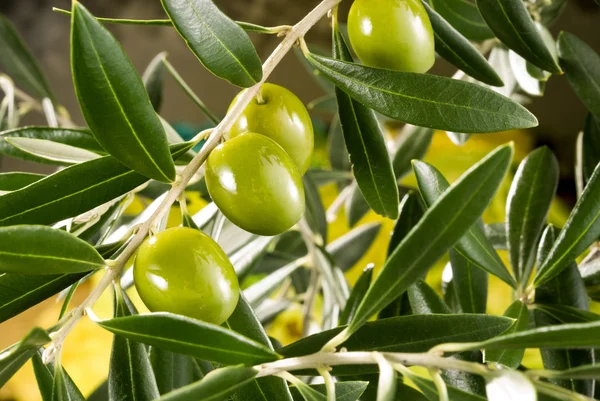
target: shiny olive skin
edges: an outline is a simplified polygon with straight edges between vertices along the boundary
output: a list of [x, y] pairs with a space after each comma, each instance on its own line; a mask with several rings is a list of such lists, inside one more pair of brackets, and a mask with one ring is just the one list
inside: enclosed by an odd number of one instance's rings
[[368, 66], [407, 72], [425, 73], [433, 66], [435, 59], [434, 37], [431, 24], [427, 13], [420, 0], [355, 0], [351, 7], [348, 17], [348, 33], [352, 47], [362, 62]]
[[234, 268], [224, 252], [215, 241], [201, 231], [185, 227], [175, 227], [164, 231], [146, 240], [139, 248], [134, 264], [134, 280], [136, 288], [142, 300], [149, 310], [157, 312], [162, 311], [183, 315], [213, 324], [220, 325], [228, 319], [236, 307], [239, 296], [239, 284]]
[[302, 180], [294, 163], [287, 153], [273, 140], [263, 135], [254, 133], [244, 133], [228, 140], [214, 149], [210, 154], [206, 163], [205, 176], [209, 194], [222, 213], [233, 223], [245, 230], [258, 235], [270, 236], [282, 233], [298, 222], [304, 212], [305, 202]]
[[[312, 123], [308, 111], [300, 99], [287, 89], [277, 85], [266, 83], [261, 86], [261, 102], [255, 97], [246, 108], [228, 134], [229, 138], [248, 132], [255, 132], [269, 137], [279, 144], [288, 154], [295, 163], [300, 174], [304, 174], [309, 166], [314, 147], [314, 133]], [[237, 101], [237, 96], [230, 107]]]

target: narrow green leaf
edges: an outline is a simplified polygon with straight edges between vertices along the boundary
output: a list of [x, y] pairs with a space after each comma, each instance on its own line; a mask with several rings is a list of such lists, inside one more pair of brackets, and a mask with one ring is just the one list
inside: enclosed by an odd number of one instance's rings
[[[492, 338], [505, 331], [513, 323], [512, 319], [488, 315], [449, 315], [431, 314], [429, 315], [412, 315], [383, 319], [367, 323], [341, 345], [349, 351], [411, 352], [425, 352], [437, 345], [448, 342], [466, 342]], [[306, 337], [278, 350], [285, 358], [307, 355], [317, 352], [331, 339], [342, 331], [343, 326]], [[334, 374], [353, 375], [366, 372], [377, 372], [377, 366], [364, 367], [351, 366], [334, 368]]]
[[337, 113], [338, 109], [336, 98], [334, 95], [326, 95], [321, 97], [314, 100], [307, 104], [307, 109], [310, 111], [314, 111], [333, 115]]
[[596, 117], [589, 112], [586, 118], [581, 141], [581, 166], [582, 190], [591, 177], [595, 168], [600, 162], [600, 117]]
[[[475, 223], [469, 230], [455, 245], [455, 249], [464, 257], [480, 268], [498, 277], [510, 285], [516, 287], [514, 280], [506, 268], [491, 244], [487, 239], [480, 225]], [[424, 162], [414, 161], [413, 166], [421, 195], [426, 204], [432, 206], [450, 185], [440, 172], [432, 166]]]
[[499, 250], [507, 250], [508, 248], [507, 242], [506, 223], [493, 223], [484, 225], [484, 232], [488, 240], [492, 245], [494, 249]]
[[388, 243], [387, 256], [389, 257], [397, 247], [404, 239], [423, 216], [425, 210], [423, 204], [419, 195], [412, 191], [411, 191], [401, 200], [399, 217], [395, 224], [389, 244]]
[[474, 1], [450, 0], [431, 0], [432, 7], [447, 21], [456, 29], [469, 40], [480, 41], [494, 38], [494, 34], [487, 25], [480, 13]]
[[54, 395], [55, 373], [57, 369], [60, 369], [60, 376], [59, 381], [62, 386], [60, 392], [64, 400], [69, 401], [85, 401], [85, 398], [81, 392], [66, 371], [61, 367], [56, 366], [52, 363], [45, 365], [42, 360], [41, 352], [38, 352], [33, 355], [32, 362], [36, 379], [43, 401], [52, 401], [53, 399], [57, 399], [58, 394]]
[[462, 350], [477, 349], [484, 349], [488, 350], [508, 348], [512, 349], [519, 348], [553, 348], [572, 349], [596, 347], [600, 347], [600, 320], [595, 322], [571, 324], [552, 325], [528, 330], [512, 334], [500, 336], [494, 338], [480, 343], [464, 344], [464, 347], [456, 347]]
[[[23, 224], [51, 224], [61, 220], [81, 214], [118, 197], [132, 190], [146, 182], [147, 178], [127, 168], [110, 155], [101, 158], [75, 165], [60, 171], [19, 190], [0, 196], [0, 226]], [[175, 159], [182, 155], [192, 146], [188, 142], [171, 146], [172, 154]]]
[[412, 172], [412, 160], [417, 159], [423, 159], [431, 143], [434, 133], [434, 129], [412, 126], [407, 126], [401, 133], [394, 154], [392, 163], [395, 175], [398, 181]]
[[600, 320], [600, 315], [595, 313], [569, 306], [561, 305], [540, 305], [536, 304], [534, 309], [538, 309], [544, 312], [545, 314], [562, 323], [576, 323], [591, 322]]
[[241, 388], [254, 378], [258, 372], [253, 368], [239, 365], [225, 367], [211, 371], [202, 380], [186, 386], [164, 395], [155, 401], [216, 401], [227, 400], [230, 396]]
[[333, 241], [326, 246], [326, 250], [333, 258], [337, 266], [344, 272], [350, 269], [361, 259], [371, 246], [377, 237], [381, 229], [381, 223], [368, 223], [359, 226]]
[[[541, 345], [540, 351], [545, 369], [554, 370], [565, 370], [593, 363], [594, 359], [593, 354], [591, 349], [560, 349], [546, 348]], [[594, 382], [589, 380], [548, 379], [551, 383], [585, 395], [592, 396], [594, 391]], [[555, 327], [558, 322], [539, 309], [534, 310], [535, 325], [540, 329], [546, 327]]]
[[5, 321], [38, 304], [72, 285], [85, 276], [86, 273], [67, 274], [55, 275], [39, 275], [41, 276], [0, 273], [0, 322]]
[[165, 56], [166, 58], [166, 52], [162, 52], [153, 58], [146, 68], [142, 76], [142, 81], [147, 92], [151, 103], [155, 111], [159, 112], [162, 103], [164, 79], [165, 66], [162, 61]]
[[349, 227], [354, 227], [367, 213], [371, 211], [371, 208], [365, 199], [362, 193], [358, 187], [356, 183], [353, 183], [348, 190], [352, 192], [347, 199], [345, 203], [347, 222]]
[[[350, 171], [351, 167], [348, 153], [346, 147], [341, 125], [338, 114], [333, 119], [330, 126], [328, 134], [328, 157], [332, 169], [343, 171]], [[337, 100], [336, 102], [336, 108], [337, 106]]]
[[457, 299], [463, 313], [485, 313], [486, 309], [488, 292], [488, 274], [483, 270], [473, 264], [470, 260], [465, 257], [454, 248], [449, 251], [452, 270], [452, 281]]
[[6, 273], [29, 274], [50, 274], [87, 272], [95, 269], [102, 268], [105, 264], [104, 260], [94, 248], [84, 241], [64, 231], [44, 226], [30, 226], [22, 225], [0, 228], [0, 272]]
[[398, 246], [388, 259], [363, 300], [347, 330], [350, 335], [373, 315], [390, 303], [420, 276], [426, 272], [442, 255], [460, 239], [479, 218], [493, 197], [505, 175], [513, 155], [512, 146], [506, 145], [498, 148], [466, 172], [456, 183], [446, 190], [426, 212], [423, 217]]
[[262, 64], [251, 41], [243, 29], [221, 12], [211, 0], [161, 0], [163, 7], [172, 21], [176, 29], [203, 65], [215, 75], [241, 87], [249, 87], [254, 85], [262, 79]]
[[32, 96], [38, 99], [49, 98], [55, 100], [47, 80], [42, 71], [38, 63], [8, 18], [0, 14], [0, 55], [1, 53], [0, 63], [7, 74], [13, 78], [17, 84]]
[[[540, 304], [549, 305], [559, 305], [568, 306], [584, 310], [589, 310], [589, 302], [584, 283], [576, 263], [573, 261], [555, 277], [537, 288], [535, 294], [535, 302]], [[545, 230], [540, 241], [538, 255], [538, 261], [542, 262], [548, 254], [558, 235], [559, 230], [550, 224]]]
[[4, 138], [23, 138], [36, 139], [50, 141], [82, 149], [99, 154], [105, 154], [105, 150], [100, 145], [93, 136], [89, 130], [83, 129], [74, 129], [45, 127], [29, 126], [6, 131], [3, 131], [0, 136], [0, 154], [26, 160], [47, 164], [64, 165], [65, 163], [50, 160], [28, 153], [24, 152], [7, 142]]
[[51, 401], [84, 401], [85, 399], [79, 390], [75, 387], [73, 382], [71, 380], [67, 379], [68, 375], [61, 366], [55, 365], [54, 369], [54, 373], [52, 387], [52, 394]]
[[439, 14], [431, 8], [432, 7], [424, 0], [423, 4], [427, 12], [433, 28], [435, 40], [435, 51], [446, 60], [470, 76], [484, 83], [494, 86], [504, 86], [503, 82], [496, 72], [479, 51], [456, 29]]
[[558, 51], [561, 65], [572, 88], [582, 102], [595, 117], [600, 118], [600, 55], [596, 52], [586, 43], [574, 35], [567, 32], [561, 32], [558, 38]]
[[[516, 349], [512, 350], [504, 349], [498, 350], [490, 350], [485, 353], [486, 362], [490, 362], [497, 363], [512, 369], [517, 369], [520, 365], [524, 355], [525, 349]], [[514, 323], [502, 334], [510, 334], [520, 332], [528, 329], [529, 325], [529, 312], [527, 306], [520, 301], [516, 301], [505, 311], [504, 316], [511, 318], [516, 319]]]
[[111, 319], [97, 322], [100, 326], [114, 333], [133, 340], [174, 352], [192, 356], [202, 359], [219, 363], [228, 364], [242, 363], [247, 364], [257, 364], [278, 359], [278, 355], [267, 347], [236, 333], [218, 326], [177, 315], [166, 313], [151, 313], [148, 314]]
[[154, 110], [140, 77], [115, 38], [79, 2], [74, 2], [73, 7], [71, 35], [71, 65], [75, 89], [85, 119], [99, 143], [112, 155], [127, 166], [150, 178], [165, 182], [172, 182], [175, 178], [175, 166], [169, 154], [165, 132]]
[[[159, 397], [159, 393], [146, 348], [143, 344], [132, 341], [119, 335], [115, 335], [113, 340], [108, 381], [109, 385], [109, 396], [110, 400], [129, 401], [151, 401]], [[138, 313], [122, 289], [115, 287], [114, 308], [114, 317], [121, 317], [131, 316]]]
[[418, 280], [417, 282], [410, 286], [407, 292], [412, 311], [416, 315], [447, 314], [451, 313], [450, 309], [433, 289], [423, 280]]
[[[348, 381], [346, 382], [336, 382], [335, 387], [336, 401], [357, 401], [362, 394], [363, 394], [369, 383], [361, 381]], [[292, 386], [290, 389], [294, 401], [301, 401], [304, 399], [297, 386]], [[326, 395], [326, 386], [322, 383], [317, 385], [310, 385], [310, 388], [323, 395]]]
[[35, 182], [36, 182], [45, 177], [45, 175], [32, 173], [18, 172], [9, 172], [0, 174], [0, 191], [13, 191], [18, 190]]
[[0, 352], [0, 388], [31, 358], [40, 347], [51, 341], [51, 340], [47, 333], [42, 328], [34, 327], [21, 341]]
[[535, 69], [535, 70], [543, 73], [547, 73], [544, 70], [532, 65], [518, 54], [511, 50], [509, 50], [508, 57], [511, 70], [518, 85], [522, 91], [529, 95], [539, 97], [543, 96], [545, 91], [546, 81], [539, 79], [532, 74], [531, 70]]
[[536, 247], [540, 237], [558, 184], [559, 174], [558, 162], [552, 152], [546, 147], [541, 147], [529, 154], [521, 163], [515, 175], [509, 192], [506, 206], [508, 247], [510, 260], [514, 273], [522, 288], [526, 286], [529, 280], [535, 259]]
[[563, 229], [542, 264], [538, 264], [537, 273], [534, 279], [534, 286], [538, 287], [555, 277], [591, 245], [595, 241], [600, 237], [600, 203], [597, 202], [600, 196], [600, 168], [596, 168], [593, 174], [571, 213]]
[[328, 401], [327, 395], [322, 393], [318, 391], [314, 388], [302, 382], [302, 381], [298, 379], [294, 383], [294, 387], [300, 395], [302, 400], [307, 401]]
[[521, 105], [489, 89], [476, 84], [433, 75], [394, 71], [374, 68], [347, 62], [335, 60], [310, 53], [306, 57], [324, 76], [359, 102], [391, 118], [414, 125], [450, 131], [468, 133], [485, 133], [537, 126], [537, 119]]
[[[427, 397], [431, 401], [438, 401], [439, 397], [437, 389], [435, 385], [431, 380], [415, 375], [414, 376], [410, 376], [410, 378], [415, 384]], [[447, 386], [448, 394], [451, 401], [487, 401], [487, 397], [467, 392], [452, 386]]]
[[373, 273], [373, 265], [369, 264], [363, 271], [361, 275], [355, 284], [339, 319], [339, 325], [347, 325], [353, 317], [359, 305], [367, 292], [370, 285]]
[[4, 136], [4, 139], [7, 143], [16, 148], [20, 151], [29, 155], [35, 158], [39, 158], [44, 160], [51, 164], [67, 165], [79, 163], [95, 159], [102, 156], [84, 149], [79, 148], [46, 140], [26, 138], [13, 138]]
[[[575, 307], [582, 312], [589, 310], [589, 302], [584, 284], [575, 261], [573, 261], [555, 277], [537, 288], [535, 292], [535, 304]], [[570, 350], [540, 349], [545, 369], [559, 370], [573, 368], [580, 365], [584, 365], [593, 362], [592, 350]], [[558, 230], [552, 226], [548, 226], [545, 230], [539, 245], [538, 260], [543, 261], [550, 250], [558, 235]], [[593, 394], [594, 383], [590, 381], [551, 380], [553, 383], [574, 391], [589, 395]], [[546, 314], [542, 308], [535, 308], [534, 313], [536, 328], [561, 323], [550, 315]], [[577, 324], [582, 320], [576, 320]]]
[[[398, 208], [399, 198], [396, 180], [381, 128], [373, 111], [352, 98], [337, 87], [335, 91], [337, 100], [340, 120], [347, 150], [349, 154], [353, 172], [358, 186], [362, 194], [369, 205], [377, 214], [394, 219], [398, 217]], [[351, 54], [340, 31], [336, 26], [333, 30], [333, 54], [336, 59], [349, 62], [353, 61]]]
[[533, 64], [543, 69], [556, 74], [562, 73], [557, 61], [549, 49], [546, 45], [528, 11], [525, 4], [519, 0], [477, 0], [478, 9], [490, 28], [494, 33], [498, 39], [511, 49]]
[[589, 365], [585, 365], [570, 369], [565, 370], [558, 372], [553, 372], [552, 377], [555, 378], [583, 379], [600, 379], [600, 364], [591, 364]]
[[196, 381], [195, 372], [196, 366], [196, 361], [191, 357], [185, 355], [177, 354], [157, 348], [151, 347], [149, 354], [150, 361], [158, 390], [161, 395], [190, 384]]
[[327, 228], [328, 226], [324, 208], [318, 188], [316, 184], [310, 175], [310, 173], [303, 175], [302, 179], [304, 184], [305, 202], [306, 207], [305, 212], [305, 217], [313, 233], [321, 237], [321, 243], [323, 244], [327, 243]]
[[[268, 377], [255, 378], [232, 395], [233, 401], [243, 401], [250, 400], [257, 401], [261, 400], [268, 401], [291, 401], [292, 399], [289, 389], [284, 379], [273, 376]], [[230, 317], [225, 324], [226, 327], [239, 333], [273, 350], [273, 347], [263, 327], [248, 302], [241, 293], [238, 304]]]

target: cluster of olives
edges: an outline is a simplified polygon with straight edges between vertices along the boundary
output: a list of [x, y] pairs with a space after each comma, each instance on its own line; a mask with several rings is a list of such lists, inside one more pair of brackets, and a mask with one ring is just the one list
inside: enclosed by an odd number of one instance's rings
[[[301, 176], [308, 168], [313, 151], [314, 135], [310, 117], [302, 102], [289, 90], [273, 84], [264, 84], [258, 97], [252, 100], [228, 134], [227, 140], [212, 151], [207, 161], [205, 175], [209, 194], [222, 213], [232, 222], [245, 230], [260, 235], [274, 235], [284, 232], [298, 222], [304, 212], [305, 202]], [[224, 252], [213, 239], [197, 229], [179, 227], [166, 230], [150, 238], [139, 248], [134, 265], [134, 281], [140, 297], [151, 311], [166, 311], [191, 317], [214, 324], [222, 324], [232, 313], [238, 302], [239, 286], [235, 270]]]
[[[269, 236], [280, 234], [295, 225], [304, 213], [305, 201], [301, 177], [308, 168], [314, 145], [313, 129], [308, 112], [300, 100], [287, 89], [271, 84], [264, 84], [258, 97], [252, 100], [226, 137], [226, 141], [211, 151], [206, 164], [205, 177], [209, 194], [222, 213], [232, 222], [243, 229], [252, 233]], [[234, 268], [219, 245], [205, 234], [195, 229], [179, 227], [167, 230], [148, 239], [139, 249], [134, 266], [135, 284], [141, 298], [150, 310], [172, 312], [215, 324], [222, 324], [233, 312], [238, 302], [239, 286]], [[348, 32], [353, 49], [364, 64], [375, 67], [423, 73], [434, 64], [434, 41], [430, 21], [420, 0], [356, 0], [352, 5], [348, 19]]]

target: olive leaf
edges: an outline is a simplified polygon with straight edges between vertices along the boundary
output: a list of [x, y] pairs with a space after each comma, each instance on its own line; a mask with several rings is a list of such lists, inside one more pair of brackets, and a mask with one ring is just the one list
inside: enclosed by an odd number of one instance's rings
[[393, 167], [397, 180], [401, 180], [403, 177], [412, 172], [412, 160], [417, 159], [421, 159], [425, 156], [433, 138], [434, 130], [427, 128], [412, 126], [406, 126], [401, 133], [396, 145], [393, 158]]
[[571, 87], [579, 98], [588, 109], [596, 118], [600, 118], [600, 55], [596, 52], [586, 43], [573, 34], [566, 32], [561, 32], [558, 38], [558, 51], [561, 65], [564, 70], [568, 81]]
[[37, 61], [27, 47], [25, 43], [7, 17], [0, 14], [0, 55], [0, 63], [8, 74], [28, 93], [38, 99], [49, 98], [53, 100], [55, 99], [48, 82]]
[[[461, 255], [469, 260], [478, 267], [500, 278], [511, 286], [515, 287], [515, 282], [491, 244], [487, 240], [483, 231], [479, 224], [474, 224], [469, 230], [467, 234], [461, 238], [455, 246], [455, 248]], [[445, 178], [438, 170], [424, 162], [414, 161], [413, 167], [421, 195], [427, 205], [433, 205], [437, 200], [450, 185]]]
[[596, 201], [600, 195], [600, 168], [597, 167], [592, 175], [581, 196], [572, 211], [564, 227], [561, 231], [544, 261], [538, 265], [537, 272], [533, 284], [537, 287], [547, 282], [556, 276], [592, 244], [596, 240], [600, 237], [600, 204]]
[[[335, 382], [335, 387], [336, 401], [357, 401], [367, 388], [368, 383], [361, 381], [346, 381], [342, 382]], [[305, 400], [298, 387], [292, 386], [290, 389], [294, 401], [300, 401]], [[310, 385], [309, 387], [316, 392], [320, 393], [321, 395], [326, 396], [327, 392], [325, 384], [319, 384], [317, 385]]]
[[[494, 362], [513, 369], [517, 369], [520, 365], [526, 349], [517, 349], [515, 350], [490, 350], [485, 353], [486, 362]], [[528, 329], [529, 325], [529, 312], [526, 305], [519, 301], [514, 301], [505, 312], [504, 316], [515, 319], [515, 322], [507, 330], [504, 334], [516, 333]]]
[[171, 182], [175, 177], [175, 167], [170, 155], [164, 129], [154, 110], [140, 77], [115, 38], [78, 2], [73, 2], [71, 38], [71, 66], [75, 89], [85, 119], [99, 143], [112, 155], [128, 167], [158, 181]]
[[255, 364], [276, 360], [280, 356], [266, 346], [234, 332], [218, 326], [177, 315], [162, 312], [116, 318], [97, 322], [97, 324], [107, 330], [131, 340], [140, 342], [174, 352], [192, 356], [202, 359], [219, 363], [230, 364], [240, 363]]
[[[349, 154], [353, 172], [359, 189], [369, 205], [377, 214], [394, 219], [398, 217], [398, 208], [399, 198], [396, 180], [381, 128], [373, 111], [352, 98], [338, 87], [335, 91], [338, 105], [339, 116], [345, 143]], [[334, 57], [339, 60], [353, 62], [352, 56], [339, 29], [333, 28], [333, 49]]]
[[576, 167], [576, 182], [578, 186], [578, 194], [580, 194], [592, 175], [595, 168], [600, 162], [600, 119], [589, 112], [585, 121], [584, 129], [578, 138], [577, 144]]
[[469, 133], [495, 132], [511, 129], [537, 127], [537, 119], [521, 105], [489, 89], [476, 84], [428, 74], [420, 74], [379, 69], [333, 59], [309, 53], [305, 56], [320, 72], [325, 77], [362, 104], [391, 118], [414, 125], [456, 132]]
[[76, 129], [45, 127], [32, 126], [28, 127], [22, 127], [10, 130], [4, 131], [0, 134], [0, 154], [40, 163], [65, 165], [59, 161], [40, 157], [34, 154], [25, 152], [15, 147], [5, 140], [5, 138], [19, 138], [35, 139], [55, 142], [57, 144], [62, 144], [100, 154], [105, 154], [106, 152], [100, 145], [89, 130], [85, 129]]
[[45, 177], [45, 175], [41, 174], [32, 173], [16, 172], [10, 172], [6, 173], [0, 173], [0, 191], [13, 191], [21, 189]]
[[474, 1], [450, 0], [431, 0], [432, 7], [447, 21], [457, 30], [469, 40], [480, 41], [494, 38], [494, 34], [487, 25], [476, 5]]
[[[134, 189], [147, 181], [146, 177], [131, 170], [111, 156], [107, 156], [78, 164], [55, 173], [19, 190], [0, 196], [0, 226], [23, 224], [51, 224], [61, 220], [81, 214], [112, 200]], [[173, 157], [177, 158], [191, 148], [190, 142], [171, 146]]]
[[[159, 397], [159, 393], [155, 377], [148, 356], [146, 347], [142, 344], [130, 340], [117, 334], [113, 340], [108, 381], [108, 393], [111, 400], [151, 401]], [[114, 317], [122, 317], [136, 315], [137, 311], [123, 290], [115, 286], [114, 295]]]
[[[235, 331], [273, 350], [273, 347], [263, 327], [243, 294], [240, 294], [238, 305], [224, 325], [230, 329]], [[284, 401], [292, 399], [288, 386], [282, 378], [273, 376], [269, 377], [255, 378], [232, 395], [233, 401], [243, 401], [248, 399], [269, 401], [273, 400]]]
[[449, 62], [470, 76], [484, 83], [494, 86], [504, 86], [503, 81], [481, 53], [457, 30], [439, 14], [425, 1], [422, 1], [431, 22], [434, 33], [435, 41], [435, 49], [437, 53]]
[[259, 82], [262, 78], [262, 64], [251, 41], [243, 29], [221, 12], [211, 0], [161, 0], [163, 7], [179, 33], [186, 42], [191, 51], [196, 55], [203, 65], [215, 75], [241, 87], [249, 87]]
[[229, 396], [237, 391], [245, 385], [257, 375], [258, 371], [251, 367], [246, 367], [242, 365], [223, 367], [212, 371], [199, 381], [180, 388], [172, 392], [165, 394], [155, 401], [213, 401], [226, 400]]
[[142, 81], [147, 92], [151, 103], [155, 111], [158, 112], [162, 104], [164, 79], [165, 66], [162, 61], [166, 56], [166, 52], [161, 52], [153, 58], [146, 68], [142, 76]]
[[521, 162], [513, 180], [508, 196], [506, 206], [507, 226], [506, 230], [507, 234], [509, 255], [514, 274], [522, 287], [526, 286], [529, 280], [535, 259], [536, 246], [538, 242], [558, 184], [559, 174], [558, 162], [552, 152], [546, 147], [541, 147], [532, 152]]
[[558, 74], [562, 73], [557, 60], [552, 54], [540, 34], [524, 3], [519, 0], [477, 0], [477, 6], [486, 22], [498, 39], [511, 49], [533, 64], [552, 73]]
[[353, 333], [373, 315], [390, 303], [420, 276], [466, 233], [477, 220], [489, 203], [503, 179], [512, 158], [512, 146], [506, 145], [498, 148], [470, 169], [435, 202], [425, 213], [423, 217], [396, 248], [387, 260], [381, 271], [365, 296], [347, 330], [348, 335]]
[[3, 322], [21, 313], [69, 287], [84, 277], [88, 273], [60, 274], [28, 275], [5, 273], [0, 273], [0, 286], [3, 290], [0, 293], [0, 322]]
[[101, 268], [105, 265], [104, 260], [94, 247], [82, 240], [64, 231], [44, 226], [23, 225], [19, 226], [5, 227], [0, 228], [0, 273], [39, 274], [79, 273]]
[[46, 331], [38, 327], [34, 327], [25, 335], [21, 341], [0, 352], [0, 387], [4, 386], [9, 379], [31, 358], [40, 347], [51, 341], [51, 340]]
[[[33, 354], [32, 363], [36, 379], [43, 401], [63, 400], [70, 401], [85, 401], [85, 398], [71, 378], [62, 366], [56, 366], [52, 363], [44, 364], [40, 352]], [[60, 377], [55, 377], [57, 372]]]
[[367, 292], [370, 285], [373, 273], [373, 265], [368, 265], [363, 271], [361, 275], [355, 284], [344, 308], [340, 316], [339, 321], [339, 325], [345, 325], [349, 323], [353, 317], [356, 310]]

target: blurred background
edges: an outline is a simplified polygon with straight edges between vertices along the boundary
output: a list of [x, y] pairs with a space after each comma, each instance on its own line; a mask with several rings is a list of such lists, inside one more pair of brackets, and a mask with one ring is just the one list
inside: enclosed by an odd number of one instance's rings
[[[528, 106], [540, 121], [539, 127], [526, 131], [474, 136], [461, 148], [448, 140], [444, 133], [437, 133], [426, 159], [438, 167], [452, 180], [456, 179], [462, 172], [498, 144], [511, 140], [516, 141], [517, 159], [525, 156], [532, 148], [544, 144], [549, 145], [559, 159], [561, 168], [560, 199], [554, 211], [557, 225], [576, 199], [573, 175], [574, 141], [583, 127], [586, 111], [569, 87], [565, 78], [553, 76], [549, 81], [543, 98], [534, 98]], [[40, 62], [60, 103], [65, 106], [76, 123], [84, 124], [74, 93], [69, 64], [69, 17], [52, 11], [52, 7], [70, 9], [70, 0], [0, 0], [0, 12], [10, 19]], [[195, 92], [216, 115], [223, 115], [238, 90], [222, 80], [216, 78], [203, 68], [174, 29], [167, 27], [108, 25], [122, 45], [140, 74], [157, 53], [166, 51], [170, 61]], [[87, 395], [106, 378], [111, 335], [96, 328], [85, 319], [67, 340], [63, 358], [65, 367]], [[232, 18], [268, 26], [295, 23], [317, 4], [319, 0], [216, 0], [218, 6]], [[600, 7], [591, 0], [569, 0], [565, 11], [550, 30], [556, 35], [561, 29], [574, 33], [600, 53]], [[203, 115], [170, 77], [166, 76], [161, 115], [184, 133], [194, 134], [207, 123]], [[83, 0], [84, 5], [95, 15], [101, 17], [144, 19], [166, 18], [158, 0]], [[287, 87], [307, 103], [323, 95], [323, 91], [294, 54], [290, 52], [271, 76], [270, 81]], [[54, 323], [60, 306], [54, 300], [50, 300], [0, 325], [0, 350], [18, 340], [35, 324], [47, 327]], [[39, 400], [31, 367], [27, 367], [0, 390], [0, 400]], [[357, 268], [361, 269], [369, 262], [381, 263], [393, 221], [386, 221], [381, 232], [381, 237]], [[314, 114], [317, 144], [322, 146], [315, 156], [315, 165], [326, 163], [325, 139], [330, 117], [326, 115]], [[290, 311], [271, 332], [285, 342], [301, 332], [294, 314], [299, 311]], [[24, 171], [51, 172], [53, 168], [4, 157], [0, 162], [0, 171]], [[307, 39], [310, 44], [326, 49], [330, 47], [330, 28], [324, 19], [310, 33]], [[274, 36], [250, 34], [263, 61], [280, 40]], [[487, 217], [488, 222], [503, 221], [505, 190]], [[498, 302], [490, 302], [490, 313], [501, 313], [510, 300], [503, 288], [498, 287]], [[438, 59], [431, 73], [450, 76], [456, 71], [442, 59]], [[344, 219], [340, 218], [332, 226], [332, 239], [347, 230]], [[92, 284], [87, 282], [75, 293], [74, 305], [82, 300]], [[108, 316], [111, 309], [109, 296], [98, 304], [100, 315]], [[46, 125], [43, 116], [32, 114], [26, 117], [25, 123]], [[336, 195], [335, 188], [325, 188], [324, 193], [325, 202], [330, 203]], [[347, 0], [342, 3], [340, 15], [344, 18], [352, 1]], [[364, 220], [376, 220], [370, 214]]]

